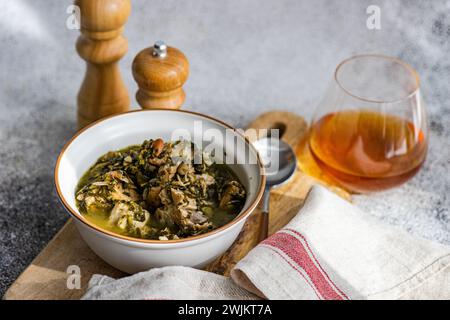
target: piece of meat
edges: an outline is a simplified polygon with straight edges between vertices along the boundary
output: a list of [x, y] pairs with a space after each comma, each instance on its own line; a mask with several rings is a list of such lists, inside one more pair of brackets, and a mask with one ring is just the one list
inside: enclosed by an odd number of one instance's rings
[[159, 194], [159, 196], [161, 204], [166, 205], [168, 205], [172, 203], [172, 199], [169, 195], [166, 189], [162, 189]]
[[158, 171], [158, 175], [162, 183], [166, 183], [170, 182], [175, 175], [177, 171], [177, 165], [173, 165], [169, 164], [170, 165], [165, 165], [160, 167]]
[[216, 182], [215, 181], [214, 177], [206, 173], [199, 175], [195, 175], [195, 180], [196, 178], [197, 182], [201, 189], [202, 194], [205, 195], [206, 195], [207, 190], [208, 186], [212, 185]]
[[124, 185], [120, 183], [114, 183], [111, 187], [111, 196], [112, 200], [117, 201], [137, 201], [141, 198], [135, 189], [130, 187], [130, 185]]
[[183, 192], [179, 190], [172, 188], [171, 189], [171, 196], [173, 201], [176, 206], [182, 205], [185, 198], [185, 196]]
[[245, 191], [240, 184], [235, 181], [231, 181], [228, 185], [225, 190], [221, 196], [221, 198], [219, 206], [221, 208], [225, 208], [235, 197], [239, 197], [241, 198], [245, 196]]
[[196, 211], [192, 213], [190, 217], [191, 222], [195, 224], [201, 224], [205, 223], [208, 219], [201, 211]]
[[100, 176], [93, 182], [85, 186], [77, 193], [76, 197], [79, 202], [81, 208], [84, 208], [86, 212], [95, 213], [100, 212], [104, 212], [111, 209], [116, 201], [136, 201], [140, 200], [140, 196], [137, 191], [135, 186], [130, 178], [123, 171], [117, 170], [115, 171], [110, 171]]
[[150, 228], [149, 224], [150, 220], [150, 215], [148, 211], [144, 209], [136, 203], [132, 202], [127, 202], [121, 201], [117, 202], [111, 211], [109, 218], [109, 223], [118, 227], [123, 230], [127, 230], [128, 232], [142, 236], [146, 235], [150, 232]]
[[152, 165], [159, 167], [165, 164], [168, 161], [164, 158], [148, 158], [148, 162]]
[[156, 207], [160, 206], [161, 202], [161, 200], [159, 196], [160, 193], [162, 188], [161, 186], [157, 186], [155, 187], [151, 187], [148, 192], [146, 199], [147, 204], [152, 207]]
[[114, 170], [116, 171], [110, 171], [105, 174], [108, 178], [108, 176], [115, 180], [120, 181], [125, 183], [130, 184], [132, 183], [130, 179], [124, 172], [119, 170]]
[[196, 233], [201, 230], [205, 230], [211, 226], [211, 224], [206, 216], [205, 217], [201, 211], [197, 211], [198, 207], [195, 199], [191, 198], [185, 197], [185, 201], [180, 205], [178, 207], [174, 212], [175, 215], [174, 220], [181, 229], [190, 233]]
[[182, 176], [185, 176], [189, 174], [193, 174], [195, 171], [193, 167], [193, 166], [183, 162], [183, 163], [180, 164], [177, 169], [177, 173]]
[[194, 233], [194, 234], [211, 226], [206, 216], [204, 216], [202, 212], [198, 211], [198, 207], [195, 199], [187, 196], [183, 191], [171, 188], [170, 192], [172, 201], [168, 202], [166, 189], [161, 191], [160, 196], [164, 197], [164, 201], [166, 204], [156, 210], [155, 215], [161, 225], [172, 229], [175, 225], [186, 233]]
[[110, 202], [105, 199], [104, 197], [96, 195], [88, 195], [84, 197], [79, 197], [78, 199], [82, 198], [83, 205], [87, 213], [89, 213], [93, 214], [106, 212], [111, 209], [112, 206]]
[[188, 210], [197, 210], [197, 203], [195, 199], [191, 198], [187, 198], [187, 200], [183, 205], [182, 207]]
[[155, 217], [160, 225], [171, 229], [175, 226], [175, 220], [174, 222], [175, 213], [173, 213], [177, 210], [173, 204], [169, 204], [159, 208], [155, 211]]
[[173, 162], [177, 164], [184, 163], [192, 163], [193, 157], [192, 143], [188, 141], [180, 141], [179, 143], [175, 144], [172, 148], [170, 152], [170, 157], [173, 161]]
[[203, 213], [199, 211], [192, 211], [181, 208], [174, 212], [178, 214], [176, 218], [177, 224], [180, 228], [182, 230], [187, 233], [191, 234], [195, 234], [201, 231], [208, 229], [212, 224], [209, 222], [207, 217], [203, 215]]

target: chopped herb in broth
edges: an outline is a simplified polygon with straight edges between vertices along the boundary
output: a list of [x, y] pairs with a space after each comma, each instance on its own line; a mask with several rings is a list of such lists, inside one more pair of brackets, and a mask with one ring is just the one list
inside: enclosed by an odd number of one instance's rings
[[194, 161], [194, 144], [185, 141], [165, 142], [158, 138], [157, 140], [145, 140], [140, 146], [131, 146], [121, 150], [108, 152], [100, 158], [81, 178], [75, 192], [76, 204], [81, 213], [90, 221], [100, 227], [119, 234], [140, 238], [166, 240], [178, 239], [204, 233], [222, 226], [236, 217], [245, 203], [246, 195], [245, 189], [234, 174], [226, 165], [214, 163], [210, 154], [203, 153], [201, 161]]

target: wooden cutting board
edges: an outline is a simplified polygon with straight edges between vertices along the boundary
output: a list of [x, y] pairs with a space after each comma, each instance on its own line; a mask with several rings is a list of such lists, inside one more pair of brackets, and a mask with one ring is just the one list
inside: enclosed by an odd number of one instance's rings
[[[65, 225], [11, 286], [2, 298], [6, 299], [78, 299], [85, 293], [89, 279], [94, 274], [102, 274], [117, 278], [124, 277], [124, 273], [110, 266], [93, 253], [81, 238], [71, 218]], [[269, 234], [274, 233], [285, 225], [298, 211], [312, 185], [317, 181], [297, 169], [293, 178], [286, 184], [272, 191], [270, 202], [270, 219]], [[220, 257], [215, 261], [207, 266], [206, 270], [228, 276], [232, 267], [250, 251], [257, 243], [261, 214], [258, 208], [247, 220], [240, 235], [233, 245]], [[282, 139], [293, 147], [297, 147], [307, 131], [307, 125], [303, 118], [293, 113], [278, 111], [273, 111], [261, 115], [250, 124], [247, 128], [262, 129], [268, 129], [275, 128], [280, 129], [280, 135]], [[78, 266], [81, 272], [79, 288], [74, 287], [73, 277], [70, 272], [69, 266]], [[348, 198], [348, 194], [339, 189], [334, 189], [342, 196]]]

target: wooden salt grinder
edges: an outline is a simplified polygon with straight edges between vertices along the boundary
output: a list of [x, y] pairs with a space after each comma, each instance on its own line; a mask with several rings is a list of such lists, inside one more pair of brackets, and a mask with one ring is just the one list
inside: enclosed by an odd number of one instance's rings
[[80, 56], [86, 61], [87, 67], [85, 77], [78, 94], [78, 127], [81, 128], [90, 123], [105, 116], [129, 110], [130, 102], [128, 92], [121, 77], [118, 65], [118, 61], [124, 56], [128, 49], [128, 43], [126, 38], [122, 36], [123, 27], [127, 20], [131, 10], [130, 0], [76, 0], [74, 4], [80, 7], [81, 19], [81, 34], [76, 44], [76, 48]]
[[185, 93], [182, 87], [189, 75], [189, 64], [187, 59], [181, 51], [172, 47], [167, 47], [165, 43], [161, 41], [157, 41], [154, 45], [141, 51], [135, 58], [132, 65], [133, 76], [139, 87], [135, 98], [143, 109], [163, 108], [170, 109], [179, 109], [185, 100]]

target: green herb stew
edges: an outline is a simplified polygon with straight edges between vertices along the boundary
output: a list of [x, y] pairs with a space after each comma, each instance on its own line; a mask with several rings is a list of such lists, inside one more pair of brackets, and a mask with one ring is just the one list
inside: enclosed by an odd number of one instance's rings
[[138, 238], [166, 240], [174, 240], [204, 233], [222, 226], [236, 217], [244, 205], [246, 197], [246, 192], [242, 184], [227, 165], [214, 163], [211, 154], [202, 153], [199, 160], [194, 144], [186, 141], [165, 142], [161, 139], [144, 141], [141, 145], [131, 146], [121, 150], [108, 152], [100, 158], [81, 178], [75, 192], [76, 203], [79, 210], [89, 221], [102, 228], [119, 234]]

